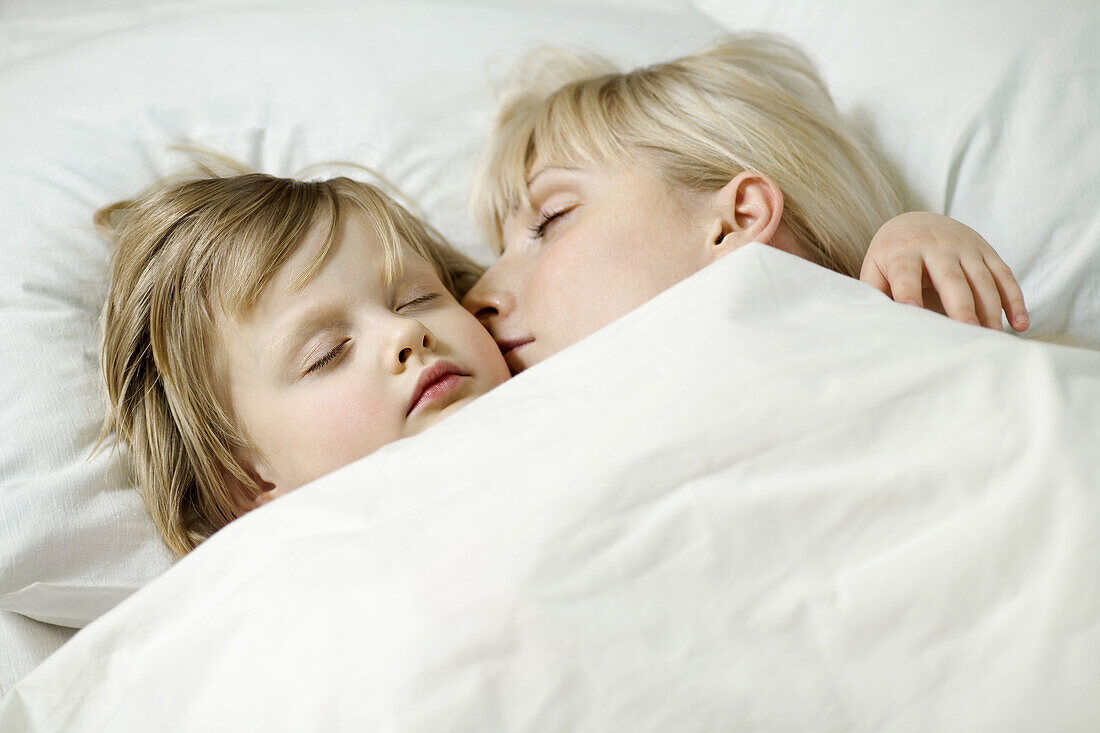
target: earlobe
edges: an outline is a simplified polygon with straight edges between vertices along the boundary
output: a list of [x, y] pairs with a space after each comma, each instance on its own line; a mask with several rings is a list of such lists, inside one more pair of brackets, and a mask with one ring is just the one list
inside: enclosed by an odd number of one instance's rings
[[782, 220], [783, 208], [783, 195], [777, 184], [769, 176], [753, 171], [746, 171], [737, 175], [716, 194], [717, 218], [711, 228], [712, 254], [716, 259], [752, 241], [774, 244]]
[[238, 456], [238, 464], [252, 480], [254, 484], [245, 483], [225, 467], [221, 467], [221, 476], [234, 501], [239, 517], [246, 513], [286, 493], [274, 483], [265, 479], [252, 463]]

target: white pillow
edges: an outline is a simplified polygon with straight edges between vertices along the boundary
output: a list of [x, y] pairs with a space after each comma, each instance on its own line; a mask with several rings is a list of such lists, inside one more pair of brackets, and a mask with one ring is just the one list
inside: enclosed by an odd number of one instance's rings
[[690, 9], [669, 6], [581, 8], [575, 5], [399, 2], [361, 4], [338, 2], [148, 6], [128, 15], [85, 16], [88, 33], [75, 42], [72, 21], [60, 18], [58, 36], [50, 36], [48, 19], [5, 20], [0, 35], [21, 39], [22, 55], [0, 68], [0, 370], [0, 468], [0, 608], [57, 624], [82, 626], [168, 567], [172, 561], [111, 452], [84, 461], [103, 414], [95, 325], [105, 290], [109, 246], [90, 230], [93, 209], [134, 193], [185, 161], [165, 149], [180, 138], [199, 140], [273, 174], [291, 174], [304, 165], [330, 159], [350, 160], [377, 168], [415, 200], [432, 223], [484, 262], [491, 258], [466, 215], [466, 186], [493, 112], [492, 78], [501, 76], [520, 52], [544, 43], [583, 45], [631, 65], [689, 51], [721, 32], [720, 25]]
[[53, 625], [43, 624], [19, 614], [4, 611], [0, 611], [0, 647], [3, 651], [0, 666], [0, 697], [4, 694], [24, 676], [33, 670], [51, 653], [71, 638], [76, 630]]
[[953, 0], [832, 0], [787, 0], [761, 3], [744, 0], [696, 0], [695, 4], [731, 28], [754, 27], [786, 34], [806, 47], [819, 64], [841, 109], [864, 122], [911, 190], [911, 206], [947, 214], [975, 228], [998, 250], [1020, 280], [1032, 318], [1029, 336], [1100, 349], [1100, 123], [1100, 4], [1090, 0], [1004, 0], [993, 4]]

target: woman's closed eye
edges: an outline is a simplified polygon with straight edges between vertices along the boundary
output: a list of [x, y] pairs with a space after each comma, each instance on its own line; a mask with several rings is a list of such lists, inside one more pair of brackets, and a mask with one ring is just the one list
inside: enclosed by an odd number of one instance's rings
[[562, 223], [574, 210], [576, 206], [571, 205], [549, 210], [540, 210], [535, 223], [527, 228], [531, 231], [533, 239], [539, 240], [543, 239], [547, 233], [554, 225]]

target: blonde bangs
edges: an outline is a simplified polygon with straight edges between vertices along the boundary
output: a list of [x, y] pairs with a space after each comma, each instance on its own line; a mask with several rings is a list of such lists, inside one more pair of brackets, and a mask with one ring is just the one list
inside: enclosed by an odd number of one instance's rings
[[492, 251], [498, 256], [502, 253], [502, 225], [507, 214], [528, 200], [527, 180], [529, 163], [528, 158], [533, 152], [534, 129], [536, 121], [532, 113], [521, 117], [515, 117], [504, 127], [497, 131], [493, 141], [480, 162], [472, 181], [470, 192], [470, 204], [471, 214], [485, 235]]
[[346, 178], [338, 178], [325, 182], [332, 187], [338, 199], [348, 205], [351, 211], [357, 210], [363, 217], [363, 223], [374, 230], [383, 249], [384, 257], [382, 277], [384, 286], [389, 287], [400, 278], [404, 268], [404, 251], [406, 247], [416, 248], [416, 242], [410, 240], [399, 231], [396, 213], [389, 204], [389, 200], [383, 197], [374, 187]]
[[[220, 179], [227, 189], [239, 184], [247, 196], [228, 189], [218, 197], [221, 205], [209, 205], [205, 214], [192, 224], [196, 233], [194, 239], [209, 246], [210, 256], [191, 272], [213, 284], [216, 295], [226, 315], [239, 316], [249, 312], [275, 275], [298, 250], [314, 229], [323, 229], [324, 235], [318, 254], [294, 278], [290, 289], [297, 292], [313, 279], [333, 252], [341, 213], [339, 200], [329, 188], [321, 184], [258, 175], [253, 181]], [[232, 248], [218, 245], [225, 242], [234, 242]]]
[[609, 96], [601, 81], [613, 86], [619, 75], [608, 61], [594, 55], [543, 47], [527, 57], [510, 93], [506, 93], [497, 115], [496, 129], [473, 177], [470, 190], [470, 210], [497, 255], [502, 251], [501, 228], [508, 214], [529, 201], [528, 179], [536, 159], [544, 165], [568, 167], [588, 163], [607, 163], [627, 157], [627, 152], [615, 131], [618, 125], [608, 115], [604, 97]]

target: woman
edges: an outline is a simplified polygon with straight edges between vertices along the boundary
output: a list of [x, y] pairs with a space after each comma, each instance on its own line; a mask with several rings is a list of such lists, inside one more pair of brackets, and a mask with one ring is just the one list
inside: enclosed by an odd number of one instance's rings
[[720, 257], [753, 240], [769, 244], [875, 286], [899, 302], [924, 305], [923, 287], [935, 287], [927, 303], [958, 320], [999, 328], [1002, 307], [1017, 331], [1029, 325], [1022, 294], [1008, 267], [976, 232], [946, 217], [922, 213], [900, 214], [900, 201], [880, 162], [840, 115], [809, 58], [791, 43], [773, 36], [750, 34], [729, 37], [694, 55], [621, 74], [600, 60], [550, 51], [535, 56], [501, 107], [494, 137], [484, 157], [472, 191], [472, 207], [500, 257], [462, 301], [493, 335], [515, 374], [593, 332]]

